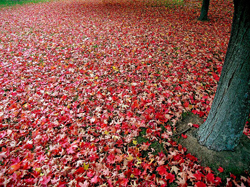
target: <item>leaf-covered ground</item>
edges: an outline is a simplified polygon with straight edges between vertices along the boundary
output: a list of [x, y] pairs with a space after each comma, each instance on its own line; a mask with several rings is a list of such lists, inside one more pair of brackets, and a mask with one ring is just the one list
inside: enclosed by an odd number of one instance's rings
[[[182, 117], [184, 113], [191, 112], [205, 118], [208, 114], [222, 67], [229, 39], [233, 8], [232, 1], [211, 1], [209, 22], [197, 22], [201, 2], [193, 1], [182, 6], [161, 7], [108, 4], [98, 4], [79, 1], [60, 1], [4, 8], [0, 9], [0, 186], [154, 186], [221, 186], [236, 184], [249, 185], [250, 179], [246, 177], [237, 178], [232, 174], [225, 183], [207, 167], [201, 167], [197, 159], [187, 152], [185, 148], [173, 141], [171, 137], [175, 132], [175, 125]], [[243, 133], [250, 135], [247, 125]], [[218, 168], [221, 173], [224, 168]]]

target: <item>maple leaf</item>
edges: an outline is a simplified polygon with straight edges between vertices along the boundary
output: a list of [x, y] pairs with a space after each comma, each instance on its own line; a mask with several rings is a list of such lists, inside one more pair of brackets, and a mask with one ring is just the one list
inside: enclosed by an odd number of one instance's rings
[[77, 168], [83, 164], [83, 160], [79, 160], [76, 162], [76, 166]]
[[84, 162], [84, 170], [88, 170], [89, 166], [89, 164], [85, 164]]
[[196, 124], [191, 125], [196, 128], [199, 128], [199, 126], [200, 125]]
[[113, 163], [111, 164], [115, 163], [115, 158], [114, 154], [111, 153], [107, 158], [107, 162], [109, 163]]
[[103, 175], [109, 176], [110, 172], [109, 169], [105, 169], [102, 171]]
[[214, 183], [215, 182], [214, 179], [215, 179], [214, 174], [210, 173], [209, 172], [206, 176], [206, 179], [208, 183]]
[[220, 185], [222, 182], [220, 177], [216, 177], [215, 179], [215, 183], [216, 185]]
[[169, 138], [169, 134], [165, 132], [161, 134], [161, 137], [167, 139]]
[[51, 178], [51, 176], [46, 177], [48, 176], [44, 176], [43, 175], [42, 180], [40, 183], [44, 185], [47, 185], [49, 182]]
[[96, 175], [91, 179], [91, 183], [97, 183], [98, 181], [98, 176]]
[[88, 177], [90, 178], [94, 176], [95, 172], [93, 171], [88, 171], [87, 174]]
[[177, 179], [176, 183], [181, 187], [186, 187], [187, 186], [187, 182], [186, 178], [178, 177], [177, 178]]
[[123, 179], [119, 181], [119, 184], [123, 186], [127, 186], [127, 184], [129, 180], [127, 178], [123, 178]]
[[187, 137], [187, 135], [185, 134], [181, 134], [181, 135], [185, 140]]
[[52, 185], [53, 184], [57, 183], [60, 179], [61, 178], [54, 178], [52, 179], [51, 180]]
[[1, 152], [0, 155], [0, 161], [2, 161], [4, 160], [2, 159], [7, 157], [6, 153], [8, 152]]
[[115, 158], [116, 163], [117, 162], [121, 162], [123, 160], [123, 156], [121, 155], [116, 155]]
[[171, 173], [167, 173], [166, 178], [167, 180], [168, 178], [170, 184], [171, 183], [175, 180], [175, 175]]
[[144, 141], [143, 144], [139, 147], [143, 150], [146, 151], [149, 147], [149, 146], [152, 144], [147, 141], [146, 144]]
[[44, 156], [46, 155], [40, 155], [38, 158], [39, 163], [40, 162], [44, 161], [46, 157]]
[[205, 177], [204, 176], [200, 171], [196, 171], [196, 172], [197, 173], [193, 174], [193, 178], [194, 176], [196, 180], [199, 181], [203, 178], [201, 177]]
[[80, 174], [84, 172], [85, 171], [83, 167], [79, 167], [75, 172], [75, 174]]
[[212, 172], [211, 168], [207, 167], [204, 168], [207, 173], [211, 173]]
[[165, 161], [165, 159], [161, 159], [163, 160], [157, 160], [158, 165], [164, 165]]
[[186, 102], [182, 105], [186, 108], [190, 107], [189, 106], [189, 102]]
[[224, 172], [224, 169], [221, 167], [219, 167], [218, 170], [220, 173]]
[[133, 160], [133, 156], [129, 154], [129, 156], [125, 158], [129, 161], [132, 161]]
[[132, 172], [135, 176], [139, 176], [141, 174], [141, 170], [137, 168], [134, 168]]
[[230, 177], [234, 179], [235, 180], [236, 180], [236, 176], [234, 174], [230, 173]]
[[8, 173], [11, 174], [19, 169], [21, 165], [20, 161], [19, 163], [11, 165], [9, 170]]
[[74, 148], [75, 147], [69, 146], [71, 147], [67, 148], [67, 153], [70, 154], [74, 154], [75, 153]]
[[80, 181], [79, 186], [82, 187], [88, 187], [89, 186], [89, 182], [88, 181], [84, 181], [84, 183], [81, 183]]
[[208, 186], [204, 183], [199, 181], [200, 182], [195, 183], [195, 187], [204, 187]]
[[179, 168], [175, 166], [173, 166], [172, 165], [171, 170], [170, 172], [174, 171], [175, 174], [178, 174]]
[[166, 170], [166, 166], [162, 165], [162, 166], [157, 167], [156, 171], [158, 171], [158, 172], [161, 176], [164, 175], [168, 174]]

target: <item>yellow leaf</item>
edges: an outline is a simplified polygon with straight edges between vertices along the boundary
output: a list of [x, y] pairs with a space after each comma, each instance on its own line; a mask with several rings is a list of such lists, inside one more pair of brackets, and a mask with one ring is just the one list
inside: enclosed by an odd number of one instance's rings
[[131, 161], [132, 159], [133, 161], [133, 156], [131, 155], [130, 154], [127, 158], [127, 160]]
[[114, 66], [112, 67], [115, 71], [119, 71], [119, 69]]
[[137, 158], [137, 165], [140, 165], [142, 163], [140, 158], [138, 156]]
[[39, 173], [41, 173], [42, 169], [41, 171], [41, 168], [35, 168], [35, 172], [36, 171]]
[[135, 140], [133, 140], [133, 144], [136, 145], [137, 145], [137, 141]]
[[89, 166], [89, 164], [85, 164], [84, 162], [84, 170], [88, 170]]
[[150, 164], [155, 160], [153, 158], [152, 158], [149, 164]]

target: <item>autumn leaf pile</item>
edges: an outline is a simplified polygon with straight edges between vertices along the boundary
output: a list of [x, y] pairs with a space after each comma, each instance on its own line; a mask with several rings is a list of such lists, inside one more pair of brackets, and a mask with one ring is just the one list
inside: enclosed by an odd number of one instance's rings
[[[208, 114], [222, 67], [229, 39], [232, 16], [232, 2], [211, 2], [210, 22], [198, 22], [200, 3], [194, 1], [183, 6], [163, 7], [96, 4], [77, 1], [57, 1], [48, 3], [31, 4], [0, 9], [0, 186], [115, 186], [167, 186], [171, 185], [192, 186], [221, 185], [221, 179], [208, 168], [201, 167], [195, 157], [187, 153], [186, 149], [172, 140], [176, 124], [181, 118], [183, 113], [192, 112], [205, 119]], [[152, 145], [161, 145], [160, 152]], [[230, 178], [228, 182], [229, 186], [235, 178]], [[244, 134], [249, 134], [247, 127]]]

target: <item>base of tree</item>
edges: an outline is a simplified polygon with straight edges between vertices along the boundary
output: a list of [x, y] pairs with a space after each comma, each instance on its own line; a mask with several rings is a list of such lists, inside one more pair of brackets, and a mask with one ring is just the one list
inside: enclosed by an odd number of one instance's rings
[[[199, 164], [205, 167], [209, 167], [220, 177], [224, 180], [228, 177], [231, 173], [237, 176], [241, 175], [245, 175], [250, 172], [250, 140], [247, 136], [243, 135], [238, 146], [236, 147], [234, 151], [224, 151], [218, 152], [210, 150], [205, 147], [200, 145], [197, 141], [196, 136], [197, 129], [193, 127], [186, 132], [187, 137], [188, 138], [184, 139], [180, 136], [175, 138], [176, 142], [187, 148], [187, 152], [197, 157], [199, 161]], [[204, 121], [204, 119], [200, 118], [197, 115], [191, 114], [188, 115], [181, 121], [177, 124], [177, 134], [183, 132], [189, 128], [188, 123], [198, 124], [201, 125]], [[223, 174], [218, 171], [219, 167], [222, 167], [224, 170]]]
[[198, 20], [201, 21], [209, 21], [211, 20], [207, 18], [203, 18], [199, 17]]

